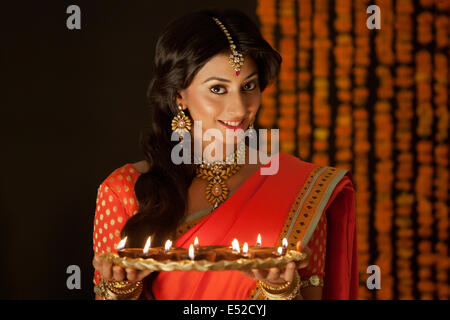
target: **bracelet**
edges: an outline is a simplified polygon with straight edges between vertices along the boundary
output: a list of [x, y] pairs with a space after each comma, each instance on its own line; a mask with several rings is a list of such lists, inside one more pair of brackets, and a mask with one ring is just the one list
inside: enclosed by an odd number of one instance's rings
[[94, 287], [94, 292], [99, 295], [105, 300], [130, 300], [138, 298], [141, 294], [143, 290], [143, 284], [141, 280], [135, 283], [132, 283], [128, 281], [105, 281], [102, 279], [100, 284]]
[[321, 286], [323, 287], [324, 285], [323, 278], [317, 275], [312, 275], [312, 276], [305, 280], [302, 280], [301, 283], [301, 288], [303, 288], [311, 286], [316, 287]]
[[294, 274], [294, 278], [292, 282], [288, 282], [282, 286], [277, 288], [272, 287], [266, 284], [262, 281], [257, 281], [264, 295], [267, 299], [274, 300], [292, 300], [300, 294], [300, 283], [301, 283], [299, 274], [298, 274], [297, 269]]
[[267, 290], [274, 291], [284, 291], [284, 289], [287, 289], [290, 285], [291, 287], [291, 282], [288, 281], [284, 284], [280, 286], [274, 287], [269, 285], [265, 282], [260, 280], [260, 286]]

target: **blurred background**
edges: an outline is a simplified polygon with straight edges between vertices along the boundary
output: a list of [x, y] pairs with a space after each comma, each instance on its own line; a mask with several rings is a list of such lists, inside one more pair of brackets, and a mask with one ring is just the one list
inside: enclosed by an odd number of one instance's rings
[[[263, 34], [283, 57], [282, 72], [276, 84], [265, 93], [259, 119], [260, 126], [280, 128], [281, 151], [292, 153], [307, 161], [349, 169], [353, 174], [356, 192], [358, 244], [358, 258], [360, 269], [360, 299], [449, 299], [449, 139], [449, 34], [450, 2], [445, 0], [386, 0], [382, 1], [320, 0], [257, 0], [257, 11]], [[382, 277], [380, 290], [366, 290], [367, 266], [374, 264], [380, 266]], [[366, 11], [370, 5], [378, 6], [380, 29], [369, 29], [366, 22], [376, 11]]]
[[[139, 131], [149, 122], [146, 110], [146, 90], [152, 76], [151, 68], [157, 36], [169, 21], [188, 12], [210, 7], [237, 8], [248, 14], [260, 27], [265, 38], [283, 57], [282, 71], [278, 80], [264, 92], [258, 123], [261, 127], [280, 129], [281, 151], [297, 155], [303, 160], [352, 170], [355, 183], [360, 274], [360, 299], [449, 299], [449, 166], [448, 162], [449, 106], [449, 31], [450, 3], [445, 0], [395, 0], [388, 1], [342, 0], [258, 0], [217, 2], [204, 0], [176, 1], [94, 1], [25, 2], [3, 4], [0, 16], [2, 94], [0, 98], [1, 144], [0, 240], [3, 254], [0, 260], [0, 299], [89, 299], [93, 298], [92, 235], [96, 193], [99, 185], [116, 167], [142, 159], [138, 144]], [[74, 4], [81, 8], [81, 30], [67, 30], [67, 7]], [[374, 264], [381, 268], [381, 290], [367, 290], [367, 267]], [[76, 264], [81, 270], [81, 289], [68, 290], [66, 268]], [[371, 4], [379, 7], [380, 29], [368, 29], [366, 21], [374, 12], [365, 12]]]

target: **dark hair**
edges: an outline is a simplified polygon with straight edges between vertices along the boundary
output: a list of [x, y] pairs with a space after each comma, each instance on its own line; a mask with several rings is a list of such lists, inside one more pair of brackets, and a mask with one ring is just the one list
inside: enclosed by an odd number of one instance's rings
[[135, 192], [139, 205], [139, 211], [128, 220], [122, 231], [122, 237], [128, 236], [128, 246], [143, 247], [147, 236], [152, 235], [152, 244], [161, 245], [164, 240], [172, 236], [185, 213], [187, 207], [188, 191], [194, 176], [193, 166], [187, 164], [175, 165], [171, 159], [171, 151], [177, 142], [171, 141], [171, 120], [178, 112], [176, 104], [177, 92], [188, 87], [196, 74], [213, 56], [230, 50], [229, 43], [224, 33], [212, 18], [217, 17], [228, 30], [238, 51], [253, 58], [258, 67], [260, 91], [263, 91], [272, 79], [278, 75], [281, 63], [281, 56], [263, 38], [258, 28], [250, 18], [240, 11], [233, 9], [219, 10], [214, 9], [194, 12], [181, 17], [167, 25], [157, 42], [154, 64], [154, 76], [150, 83], [147, 94], [150, 109], [151, 123], [147, 129], [142, 131], [140, 141], [144, 156], [150, 166], [150, 170], [140, 175], [135, 185]]

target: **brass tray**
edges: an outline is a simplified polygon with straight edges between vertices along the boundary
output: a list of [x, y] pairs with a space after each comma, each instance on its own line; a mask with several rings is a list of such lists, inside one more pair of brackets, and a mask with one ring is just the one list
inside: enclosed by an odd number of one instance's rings
[[251, 258], [241, 258], [233, 261], [227, 260], [222, 260], [215, 262], [204, 260], [197, 260], [193, 261], [189, 260], [182, 260], [176, 261], [170, 260], [160, 261], [150, 258], [139, 258], [119, 257], [119, 255], [115, 253], [108, 253], [101, 256], [102, 259], [125, 268], [130, 268], [138, 270], [167, 271], [209, 271], [232, 270], [265, 269], [275, 267], [282, 267], [292, 261], [300, 261], [306, 259], [307, 255], [306, 253], [293, 250], [288, 250], [285, 255], [278, 257], [260, 259], [262, 258], [249, 259]]

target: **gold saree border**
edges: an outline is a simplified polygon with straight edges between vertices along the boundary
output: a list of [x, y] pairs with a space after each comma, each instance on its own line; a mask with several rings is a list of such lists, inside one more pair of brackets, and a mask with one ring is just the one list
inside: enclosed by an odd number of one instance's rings
[[[276, 246], [281, 246], [283, 237], [288, 239], [288, 249], [296, 249], [296, 243], [301, 240], [302, 247], [307, 245], [315, 230], [323, 212], [325, 207], [329, 200], [335, 188], [348, 171], [348, 170], [325, 166], [318, 166], [312, 170], [305, 182], [300, 192], [298, 193], [289, 213], [283, 228], [278, 239]], [[255, 282], [255, 286], [249, 296], [249, 300], [265, 300], [264, 296]]]

